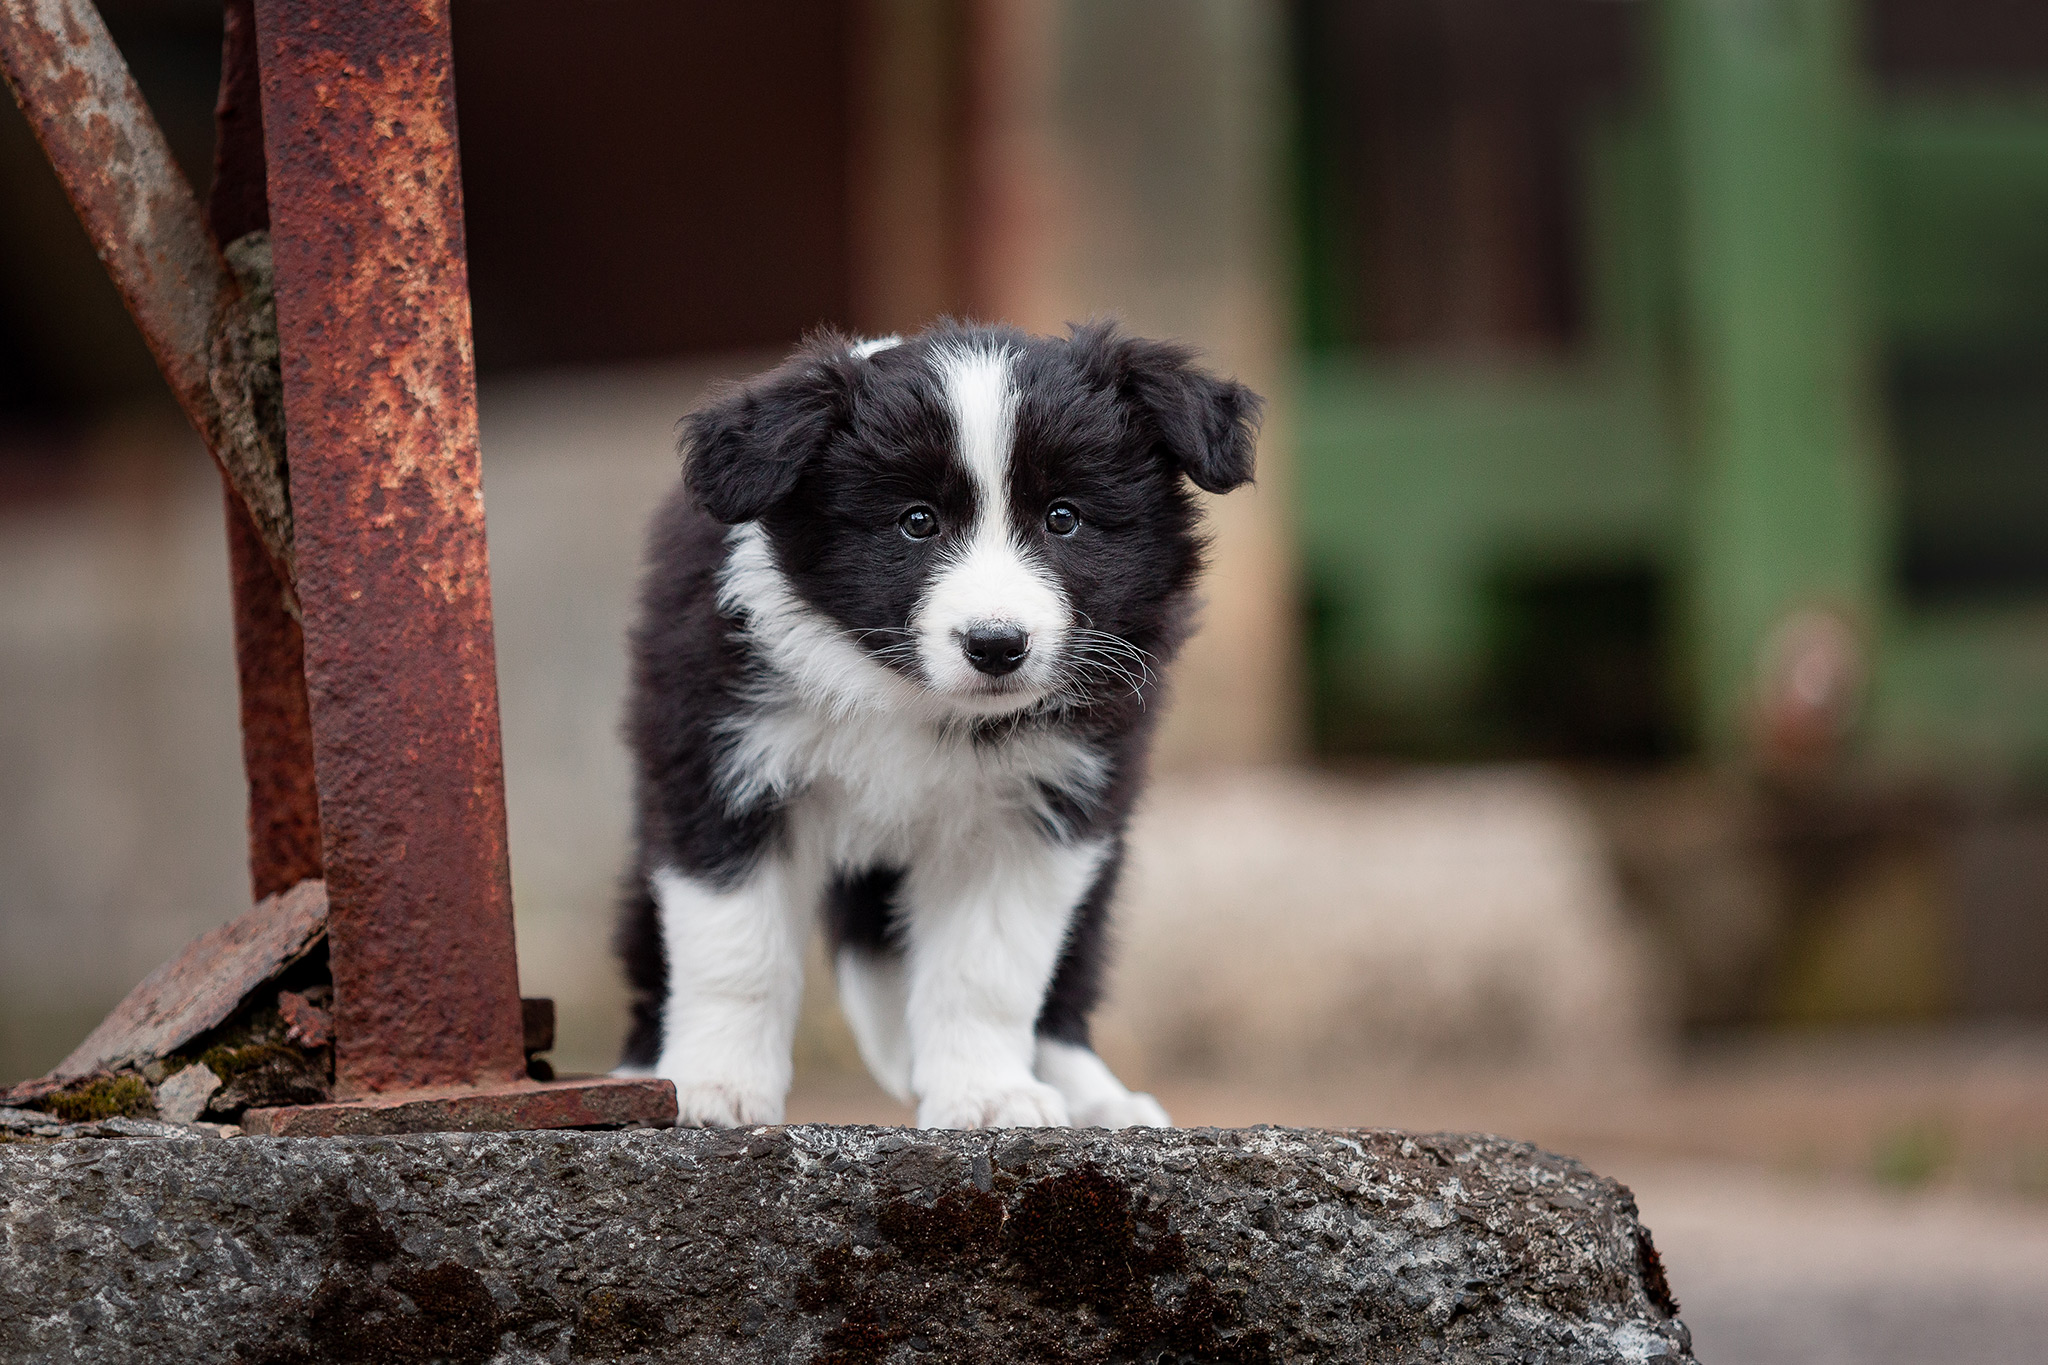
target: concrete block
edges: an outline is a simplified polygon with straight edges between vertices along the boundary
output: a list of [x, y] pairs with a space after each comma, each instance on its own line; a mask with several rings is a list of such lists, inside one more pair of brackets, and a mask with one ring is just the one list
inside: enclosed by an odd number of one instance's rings
[[1289, 770], [1243, 771], [1173, 779], [1149, 794], [1132, 831], [1111, 985], [1096, 1030], [1103, 1051], [1138, 1084], [1189, 1075], [1268, 1077], [1487, 1067], [1624, 1075], [1656, 1061], [1669, 1037], [1669, 992], [1630, 917], [1599, 827], [1564, 783], [1537, 770], [1481, 769], [1360, 781]]

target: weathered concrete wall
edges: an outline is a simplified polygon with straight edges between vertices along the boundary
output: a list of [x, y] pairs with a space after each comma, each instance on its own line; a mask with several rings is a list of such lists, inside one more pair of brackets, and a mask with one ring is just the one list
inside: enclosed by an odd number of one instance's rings
[[0, 1148], [0, 1358], [12, 1362], [228, 1360], [260, 1365], [353, 1361], [1017, 1361], [1691, 1361], [1690, 1345], [1628, 1191], [1570, 1162], [1503, 1139], [1380, 1133], [1030, 1130], [970, 1133], [795, 1127], [757, 1130], [428, 1136], [402, 1139], [71, 1142]]

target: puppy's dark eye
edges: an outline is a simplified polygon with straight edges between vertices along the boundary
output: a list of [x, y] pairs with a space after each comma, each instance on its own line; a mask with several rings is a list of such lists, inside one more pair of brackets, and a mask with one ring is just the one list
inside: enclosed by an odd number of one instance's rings
[[916, 506], [905, 511], [899, 519], [898, 524], [904, 535], [913, 539], [924, 539], [936, 534], [939, 529], [939, 520], [936, 513], [928, 507]]
[[1048, 511], [1046, 517], [1046, 529], [1055, 535], [1066, 536], [1073, 534], [1080, 524], [1078, 512], [1069, 503], [1055, 503]]

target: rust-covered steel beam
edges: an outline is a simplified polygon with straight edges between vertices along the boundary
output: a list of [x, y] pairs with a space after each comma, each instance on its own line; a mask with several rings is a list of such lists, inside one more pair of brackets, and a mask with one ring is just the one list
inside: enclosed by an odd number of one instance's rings
[[[241, 498], [229, 488], [224, 497], [233, 599], [243, 757], [248, 793], [249, 862], [254, 897], [258, 900], [322, 874], [318, 799], [300, 624], [286, 608], [286, 591]], [[207, 224], [215, 241], [248, 246], [269, 229], [259, 70], [253, 0], [227, 0], [224, 13], [221, 85], [216, 105], [214, 174], [206, 205]], [[282, 439], [281, 413], [267, 411], [278, 403], [274, 353], [261, 358], [267, 372], [249, 386], [251, 416]]]
[[423, 1087], [507, 1083], [525, 1074], [514, 945], [447, 0], [257, 0], [265, 148], [298, 571], [330, 917], [337, 1090], [344, 1097]]
[[[285, 582], [293, 576], [291, 513], [279, 450], [247, 437], [248, 425], [225, 415], [217, 387], [240, 388], [238, 373], [217, 374], [216, 337], [247, 333], [242, 293], [207, 232], [194, 195], [91, 0], [0, 0], [0, 67], [92, 241], [181, 406], [241, 499]], [[220, 355], [232, 370], [242, 349], [230, 348]]]
[[243, 761], [248, 793], [247, 819], [252, 896], [258, 900], [322, 874], [319, 805], [300, 625], [286, 608], [285, 586], [239, 496], [230, 489], [223, 496], [232, 591]]

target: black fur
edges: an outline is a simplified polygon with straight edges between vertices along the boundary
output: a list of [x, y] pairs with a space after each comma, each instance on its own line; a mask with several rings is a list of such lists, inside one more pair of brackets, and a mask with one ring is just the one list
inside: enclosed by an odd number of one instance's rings
[[632, 635], [632, 675], [627, 737], [639, 763], [639, 847], [660, 857], [640, 859], [640, 879], [664, 862], [726, 884], [745, 870], [776, 831], [778, 810], [765, 802], [737, 815], [711, 796], [718, 744], [715, 725], [732, 710], [750, 664], [730, 621], [717, 609], [715, 574], [726, 553], [717, 527], [684, 489], [672, 494], [655, 517], [640, 622]]
[[624, 964], [631, 993], [629, 1030], [622, 1049], [622, 1062], [635, 1067], [651, 1067], [658, 1058], [662, 1035], [661, 1011], [667, 979], [667, 963], [659, 926], [658, 909], [646, 876], [636, 873], [626, 878], [615, 939], [615, 948]]
[[686, 476], [687, 488], [702, 508], [722, 523], [733, 524], [752, 520], [787, 496], [804, 469], [847, 424], [852, 383], [848, 370], [858, 364], [845, 355], [843, 338], [822, 337], [779, 370], [684, 419], [684, 441], [692, 453]]
[[877, 868], [840, 875], [828, 891], [826, 909], [826, 929], [833, 948], [853, 947], [873, 954], [896, 950], [892, 928], [893, 902], [904, 874], [901, 868]]
[[[1189, 483], [1219, 493], [1249, 481], [1260, 400], [1241, 385], [1203, 373], [1183, 347], [1124, 336], [1111, 324], [1089, 324], [1060, 339], [947, 324], [861, 360], [839, 335], [815, 337], [781, 367], [719, 396], [685, 420], [686, 479], [656, 513], [632, 654], [632, 692], [627, 731], [637, 764], [638, 848], [618, 940], [636, 1000], [626, 1062], [650, 1066], [658, 1055], [667, 970], [648, 874], [664, 865], [729, 886], [780, 836], [782, 810], [767, 799], [735, 814], [714, 787], [724, 723], [738, 712], [762, 666], [715, 600], [728, 525], [756, 520], [767, 533], [777, 567], [800, 597], [886, 666], [914, 679], [918, 664], [898, 643], [936, 561], [973, 519], [975, 485], [953, 456], [953, 423], [929, 364], [933, 349], [970, 340], [1000, 342], [1012, 353], [1018, 394], [1009, 490], [1016, 536], [1029, 539], [1062, 585], [1079, 625], [1119, 637], [1152, 659], [1151, 671], [1130, 681], [1101, 676], [1058, 703], [971, 724], [973, 742], [1001, 746], [1026, 731], [1053, 726], [1083, 740], [1106, 760], [1107, 783], [1087, 796], [1048, 792], [1050, 839], [1108, 838], [1114, 850], [1075, 915], [1037, 1026], [1043, 1035], [1084, 1044], [1099, 991], [1123, 831], [1142, 781], [1163, 669], [1187, 636], [1203, 548]], [[896, 951], [891, 919], [900, 868], [841, 868], [824, 911], [833, 942], [876, 952]], [[912, 503], [936, 510], [942, 530], [926, 542], [899, 533], [898, 516]], [[1043, 509], [1057, 498], [1080, 508], [1080, 528], [1068, 538], [1047, 533]]]

